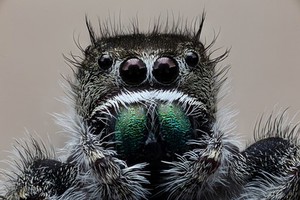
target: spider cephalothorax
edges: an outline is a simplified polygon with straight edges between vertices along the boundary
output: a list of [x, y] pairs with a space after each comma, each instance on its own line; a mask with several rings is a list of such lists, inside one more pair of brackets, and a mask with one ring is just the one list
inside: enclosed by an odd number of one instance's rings
[[[88, 28], [92, 44], [84, 52], [85, 57], [82, 62], [76, 64], [79, 65], [75, 81], [72, 85], [74, 96], [76, 112], [88, 126], [92, 135], [104, 137], [109, 147], [115, 149], [119, 158], [131, 165], [142, 162], [146, 162], [150, 164], [151, 175], [159, 172], [162, 166], [161, 161], [172, 161], [176, 159], [176, 154], [182, 154], [192, 149], [194, 145], [189, 144], [189, 140], [196, 140], [206, 135], [212, 136], [213, 126], [216, 121], [216, 108], [217, 94], [222, 80], [218, 77], [215, 67], [216, 63], [224, 57], [226, 53], [215, 59], [209, 59], [208, 50], [199, 40], [204, 18], [196, 31], [180, 31], [175, 28], [161, 31], [157, 28], [147, 33], [140, 33], [136, 28], [134, 32], [122, 34], [115, 33], [109, 36], [97, 37], [88, 22]], [[158, 173], [151, 179], [160, 179]]]
[[219, 200], [265, 199], [288, 200], [299, 198], [300, 145], [296, 137], [297, 127], [282, 122], [283, 117], [272, 119], [256, 130], [258, 138], [254, 143], [241, 152], [239, 141], [234, 133], [234, 122], [232, 118], [235, 114], [227, 108], [220, 108], [216, 105], [220, 99], [219, 94], [227, 67], [216, 70], [217, 63], [227, 56], [227, 51], [219, 57], [211, 58], [210, 45], [206, 46], [199, 40], [204, 20], [204, 15], [199, 21], [199, 25], [190, 26], [175, 22], [171, 28], [167, 22], [165, 28], [160, 22], [147, 32], [141, 32], [134, 24], [132, 30], [124, 31], [121, 27], [111, 30], [105, 24], [100, 27], [100, 36], [96, 35], [89, 22], [87, 23], [91, 44], [84, 50], [82, 59], [68, 60], [77, 67], [74, 71], [75, 79], [69, 81], [67, 104], [71, 110], [63, 115], [57, 115], [57, 121], [71, 137], [62, 152], [62, 158], [58, 158], [54, 151], [50, 151], [42, 144], [33, 139], [29, 142], [19, 143], [21, 150], [17, 150], [18, 161], [13, 161], [15, 169], [12, 173], [6, 173], [6, 178], [0, 186], [0, 198], [7, 200], [69, 200], [78, 199], [97, 200], [124, 199], [128, 200], [151, 199], [186, 199]]
[[[53, 198], [70, 199], [85, 196], [89, 199], [129, 199], [162, 198], [181, 199], [198, 198], [205, 199], [216, 198], [222, 194], [229, 198], [236, 192], [228, 191], [224, 185], [230, 172], [231, 163], [234, 159], [234, 155], [239, 155], [238, 143], [232, 134], [231, 115], [227, 116], [217, 108], [218, 92], [224, 79], [222, 75], [227, 69], [216, 70], [216, 64], [227, 56], [227, 51], [220, 56], [212, 59], [209, 51], [210, 45], [206, 46], [200, 42], [200, 36], [204, 20], [202, 16], [197, 27], [195, 22], [190, 28], [175, 22], [171, 28], [167, 25], [163, 28], [159, 22], [151, 31], [142, 33], [134, 24], [132, 31], [109, 30], [105, 25], [100, 28], [100, 37], [96, 35], [89, 22], [87, 22], [91, 43], [84, 51], [82, 60], [70, 61], [76, 66], [75, 79], [70, 82], [69, 98], [67, 102], [71, 109], [70, 113], [63, 115], [58, 115], [58, 121], [72, 137], [65, 147], [66, 158], [65, 163], [58, 161], [77, 170], [75, 181], [63, 195], [54, 190], [53, 194], [22, 191], [23, 196], [27, 198]], [[18, 188], [11, 193], [20, 193]], [[216, 188], [223, 192], [216, 193]], [[74, 177], [69, 182], [74, 182]]]

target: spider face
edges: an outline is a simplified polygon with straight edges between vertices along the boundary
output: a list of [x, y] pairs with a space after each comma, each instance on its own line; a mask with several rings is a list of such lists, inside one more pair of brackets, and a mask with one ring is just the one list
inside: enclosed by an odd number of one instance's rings
[[[84, 107], [78, 112], [85, 117], [91, 114], [96, 106], [103, 104], [110, 98], [116, 96], [125, 91], [158, 90], [175, 89], [195, 98], [204, 103], [207, 103], [213, 95], [211, 94], [203, 95], [204, 92], [212, 92], [213, 80], [209, 81], [213, 77], [214, 69], [210, 62], [203, 44], [193, 38], [183, 35], [175, 35], [154, 33], [152, 34], [141, 34], [123, 35], [99, 39], [85, 50], [85, 58], [81, 65], [76, 77], [82, 87], [79, 91], [82, 92], [81, 96], [86, 97], [92, 95], [90, 98], [78, 99], [78, 105]], [[197, 85], [191, 85], [192, 82]]]
[[86, 58], [82, 63], [77, 75], [80, 98], [77, 99], [77, 103], [80, 107], [77, 112], [84, 117], [91, 129], [92, 134], [110, 136], [106, 139], [115, 142], [114, 147], [122, 159], [131, 164], [142, 162], [157, 162], [163, 160], [170, 161], [174, 159], [175, 154], [182, 154], [193, 147], [186, 144], [189, 140], [199, 138], [204, 133], [209, 133], [214, 119], [215, 99], [214, 67], [207, 56], [204, 46], [195, 38], [185, 35], [178, 35], [152, 33], [154, 34], [139, 34], [125, 35], [96, 39], [94, 43], [86, 49], [85, 54]]

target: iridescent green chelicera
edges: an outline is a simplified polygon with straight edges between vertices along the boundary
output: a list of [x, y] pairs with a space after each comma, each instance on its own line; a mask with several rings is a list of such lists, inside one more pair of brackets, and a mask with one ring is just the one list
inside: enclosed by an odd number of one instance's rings
[[115, 136], [117, 143], [118, 141], [117, 147], [118, 151], [122, 154], [130, 157], [136, 155], [141, 149], [144, 143], [147, 130], [146, 129], [147, 118], [146, 117], [145, 108], [136, 105], [125, 108], [122, 108], [116, 120], [115, 131]]
[[155, 134], [161, 147], [160, 148], [164, 149], [168, 152], [173, 152], [178, 153], [185, 152], [187, 148], [186, 142], [192, 138], [192, 126], [190, 120], [185, 114], [183, 109], [179, 106], [173, 103], [165, 103], [156, 105], [156, 111], [152, 113], [157, 116], [151, 119], [159, 119], [152, 123], [151, 120], [147, 114], [147, 108], [141, 105], [134, 105], [121, 109], [116, 118], [115, 131], [115, 138], [117, 142], [117, 151], [121, 154], [130, 159], [135, 159], [144, 149], [146, 140], [148, 136], [147, 123], [155, 124], [159, 128]]
[[192, 134], [192, 128], [190, 120], [188, 118], [183, 111], [182, 108], [177, 105], [173, 104], [162, 104], [157, 107], [158, 116], [160, 123], [160, 133], [162, 138], [166, 144], [167, 145], [167, 149], [177, 153], [182, 152], [187, 149], [186, 145], [186, 142], [191, 138]]

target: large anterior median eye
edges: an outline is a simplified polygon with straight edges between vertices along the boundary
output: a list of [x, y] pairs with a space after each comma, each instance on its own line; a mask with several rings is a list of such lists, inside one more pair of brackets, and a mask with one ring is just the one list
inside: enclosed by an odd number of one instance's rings
[[169, 84], [176, 80], [179, 75], [179, 67], [177, 61], [169, 57], [161, 57], [157, 59], [154, 64], [152, 73], [153, 73], [154, 78], [159, 82], [163, 84]]
[[147, 69], [145, 63], [141, 60], [137, 58], [130, 58], [128, 59], [122, 63], [121, 63], [119, 71], [122, 79], [126, 84], [131, 85], [138, 85], [140, 84], [146, 79], [147, 75]]

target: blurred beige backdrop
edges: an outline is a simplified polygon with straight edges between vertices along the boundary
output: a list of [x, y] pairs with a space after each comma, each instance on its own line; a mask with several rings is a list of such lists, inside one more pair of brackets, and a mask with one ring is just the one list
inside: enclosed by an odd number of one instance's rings
[[[56, 146], [61, 147], [66, 139], [58, 133], [60, 129], [53, 121], [52, 113], [65, 111], [65, 106], [56, 99], [65, 94], [59, 85], [59, 80], [63, 80], [61, 74], [71, 75], [71, 70], [64, 61], [62, 54], [68, 55], [71, 50], [75, 54], [80, 54], [73, 40], [79, 38], [82, 46], [86, 46], [89, 42], [84, 20], [86, 14], [97, 25], [97, 18], [106, 19], [110, 16], [121, 16], [123, 22], [128, 24], [132, 17], [138, 16], [141, 29], [147, 28], [150, 20], [157, 16], [178, 15], [192, 19], [200, 15], [204, 9], [207, 13], [207, 18], [202, 36], [202, 40], [210, 41], [214, 34], [221, 32], [214, 49], [221, 47], [220, 53], [227, 48], [231, 48], [231, 52], [228, 58], [220, 64], [225, 65], [231, 65], [230, 77], [231, 93], [225, 101], [232, 102], [239, 113], [236, 118], [237, 124], [237, 133], [245, 136], [245, 140], [250, 141], [256, 120], [264, 112], [270, 113], [275, 106], [284, 108], [289, 107], [289, 112], [292, 116], [300, 110], [299, 92], [300, 80], [300, 0], [253, 0], [249, 1], [231, 0], [222, 1], [198, 0], [175, 1], [171, 0], [88, 0], [84, 1], [66, 0], [0, 0], [0, 125], [1, 129], [0, 152], [0, 160], [6, 159], [8, 155], [7, 150], [11, 150], [14, 139], [24, 137], [25, 128], [30, 132], [35, 132], [43, 137], [48, 135]], [[300, 115], [294, 119], [300, 122]]]

